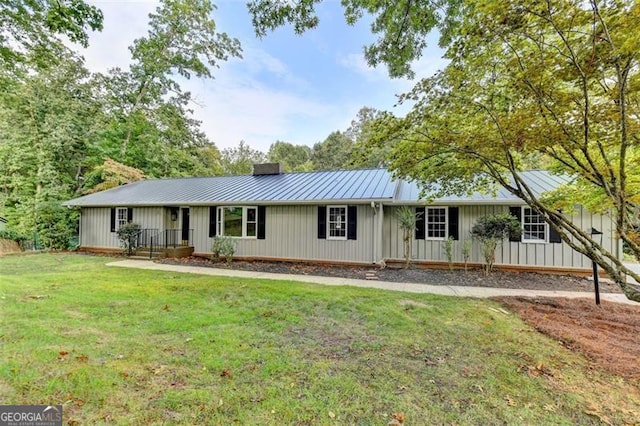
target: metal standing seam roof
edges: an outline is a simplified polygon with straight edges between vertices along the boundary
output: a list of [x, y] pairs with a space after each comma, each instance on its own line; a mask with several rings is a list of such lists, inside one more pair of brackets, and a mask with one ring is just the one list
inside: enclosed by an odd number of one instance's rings
[[[434, 199], [431, 204], [505, 204], [509, 203], [524, 204], [524, 201], [512, 194], [503, 187], [498, 187], [495, 193], [487, 193], [475, 192], [469, 196], [447, 196]], [[546, 170], [521, 171], [520, 176], [533, 192], [537, 197], [543, 193], [553, 190], [570, 181], [569, 177], [556, 175]], [[420, 197], [420, 188], [416, 182], [399, 182], [398, 190], [394, 199], [394, 203], [399, 204], [419, 204], [425, 202]]]
[[336, 202], [363, 202], [392, 200], [396, 185], [390, 173], [383, 169], [368, 169], [293, 173], [255, 176], [251, 175], [147, 180], [132, 183], [108, 190], [66, 201], [63, 205], [86, 207], [113, 206], [196, 205], [209, 205], [221, 203], [298, 204], [329, 201]]
[[[333, 202], [366, 203], [373, 201], [400, 204], [421, 204], [425, 202], [420, 197], [420, 189], [416, 183], [395, 180], [386, 169], [367, 169], [294, 173], [255, 176], [251, 175], [147, 180], [132, 183], [108, 190], [81, 197], [62, 203], [67, 206], [92, 207], [117, 206], [209, 205], [222, 204], [296, 204]], [[450, 196], [434, 199], [432, 204], [477, 204], [524, 203], [502, 187], [494, 194], [475, 193], [470, 196]], [[569, 181], [567, 177], [554, 175], [547, 171], [523, 171], [521, 175], [536, 195], [552, 190]]]

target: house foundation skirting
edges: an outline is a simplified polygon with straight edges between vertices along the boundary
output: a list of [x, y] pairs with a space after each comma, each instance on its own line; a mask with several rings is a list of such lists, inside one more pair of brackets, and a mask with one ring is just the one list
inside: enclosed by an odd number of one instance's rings
[[[523, 272], [531, 272], [555, 275], [571, 275], [583, 277], [593, 276], [592, 268], [555, 267], [532, 265], [493, 264], [493, 269], [499, 271], [512, 272], [516, 273]], [[449, 269], [449, 263], [440, 261], [412, 261], [410, 265], [428, 269]], [[401, 268], [404, 264], [404, 259], [386, 259], [385, 262], [388, 267]], [[477, 262], [470, 262], [466, 264], [468, 269], [483, 269], [485, 264]], [[461, 262], [453, 262], [452, 267], [456, 270], [464, 270], [465, 264]], [[599, 276], [605, 278], [609, 276], [603, 271], [599, 269]]]
[[103, 254], [120, 254], [124, 253], [122, 248], [107, 247], [86, 247], [82, 246], [78, 248], [79, 253], [80, 252], [90, 253]]
[[[275, 262], [292, 263], [305, 264], [303, 263], [322, 265], [351, 266], [366, 266], [377, 267], [377, 265], [370, 262], [344, 261], [332, 260], [303, 259], [297, 258], [286, 258], [262, 256], [234, 256], [232, 260], [245, 261], [262, 261]], [[201, 257], [210, 259], [212, 255], [211, 253], [202, 253], [194, 252], [193, 256]]]

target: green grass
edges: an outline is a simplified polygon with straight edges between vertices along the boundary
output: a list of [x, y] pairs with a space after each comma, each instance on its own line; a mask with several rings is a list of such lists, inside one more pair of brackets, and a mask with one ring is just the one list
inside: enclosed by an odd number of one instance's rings
[[84, 424], [114, 423], [119, 424], [387, 424], [398, 411], [406, 414], [406, 424], [599, 424], [602, 418], [613, 423], [639, 422], [640, 400], [637, 384], [591, 369], [588, 362], [526, 326], [517, 317], [502, 313], [494, 302], [363, 289], [326, 287], [283, 281], [236, 279], [106, 267], [108, 258], [61, 254], [0, 257], [0, 404], [64, 404], [65, 423], [71, 419]]

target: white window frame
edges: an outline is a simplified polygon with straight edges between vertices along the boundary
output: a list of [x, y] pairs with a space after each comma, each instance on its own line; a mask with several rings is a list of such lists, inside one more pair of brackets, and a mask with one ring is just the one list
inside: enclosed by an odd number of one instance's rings
[[[242, 209], [242, 236], [228, 236], [232, 238], [253, 239], [257, 239], [258, 229], [258, 210], [257, 206], [218, 206], [216, 214], [217, 225], [216, 228], [216, 235], [221, 236], [225, 236], [224, 222], [225, 224], [224, 215], [226, 210], [240, 208]], [[255, 223], [255, 235], [247, 235], [247, 223]], [[255, 221], [248, 221], [248, 210], [252, 209], [255, 211]]]
[[[549, 242], [549, 226], [543, 218], [538, 214], [532, 208], [528, 206], [521, 206], [521, 232], [522, 230], [521, 242], [529, 244], [545, 244]], [[543, 226], [545, 235], [543, 240], [536, 238], [527, 238], [525, 230], [525, 225], [534, 226]], [[535, 215], [541, 218], [541, 222], [531, 223], [527, 223], [525, 219], [527, 217], [526, 210], [529, 210], [530, 212], [529, 216]]]
[[[348, 236], [348, 209], [346, 205], [328, 205], [326, 212], [326, 240], [347, 240]], [[340, 228], [344, 230], [344, 236], [331, 236], [331, 223], [330, 219], [331, 209], [344, 209], [344, 219], [345, 217], [344, 223], [341, 223], [342, 228]]]
[[[128, 223], [128, 208], [126, 207], [116, 207], [116, 228], [115, 226], [116, 231], [120, 229], [123, 226]], [[121, 212], [123, 217], [121, 219]]]
[[[425, 228], [425, 240], [429, 240], [442, 241], [448, 238], [448, 206], [425, 206], [424, 218]], [[444, 222], [437, 222], [438, 225], [444, 223], [444, 237], [439, 237], [429, 236], [429, 209], [433, 210], [437, 209], [440, 210], [444, 210]], [[431, 222], [435, 224], [436, 222]]]

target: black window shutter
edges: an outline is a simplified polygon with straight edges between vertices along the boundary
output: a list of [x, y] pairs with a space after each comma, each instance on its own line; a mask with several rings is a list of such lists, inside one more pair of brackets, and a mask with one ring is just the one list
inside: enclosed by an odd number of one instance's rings
[[459, 219], [459, 207], [448, 207], [448, 236], [455, 240], [459, 240], [459, 225], [458, 227]]
[[549, 226], [549, 242], [552, 243], [562, 243], [562, 240], [559, 233], [550, 225]]
[[127, 211], [127, 222], [129, 222], [129, 223], [133, 221], [133, 208], [128, 208]]
[[317, 228], [318, 239], [326, 239], [326, 206], [318, 206], [318, 224]]
[[[519, 206], [515, 207], [509, 207], [509, 211], [511, 215], [517, 218], [518, 222], [522, 223], [522, 208]], [[521, 237], [516, 238], [515, 236], [509, 236], [509, 241], [515, 242], [519, 242], [521, 241]]]
[[[548, 224], [549, 228], [549, 242], [552, 243], [562, 243], [562, 240], [560, 235], [551, 224]], [[557, 212], [561, 213], [561, 210]]]
[[350, 240], [357, 240], [357, 206], [348, 206], [347, 211], [347, 238]]
[[425, 240], [425, 225], [426, 221], [425, 214], [425, 207], [416, 207], [415, 212], [415, 240], [421, 239]]
[[265, 234], [266, 212], [266, 207], [264, 206], [258, 206], [257, 215], [258, 213], [257, 222], [257, 238], [260, 239], [265, 239]]
[[111, 232], [115, 232], [116, 230], [116, 210], [115, 208], [111, 208], [110, 215], [110, 230]]
[[215, 237], [216, 235], [216, 230], [217, 220], [216, 216], [217, 212], [217, 207], [215, 206], [210, 206], [209, 209], [209, 237]]

